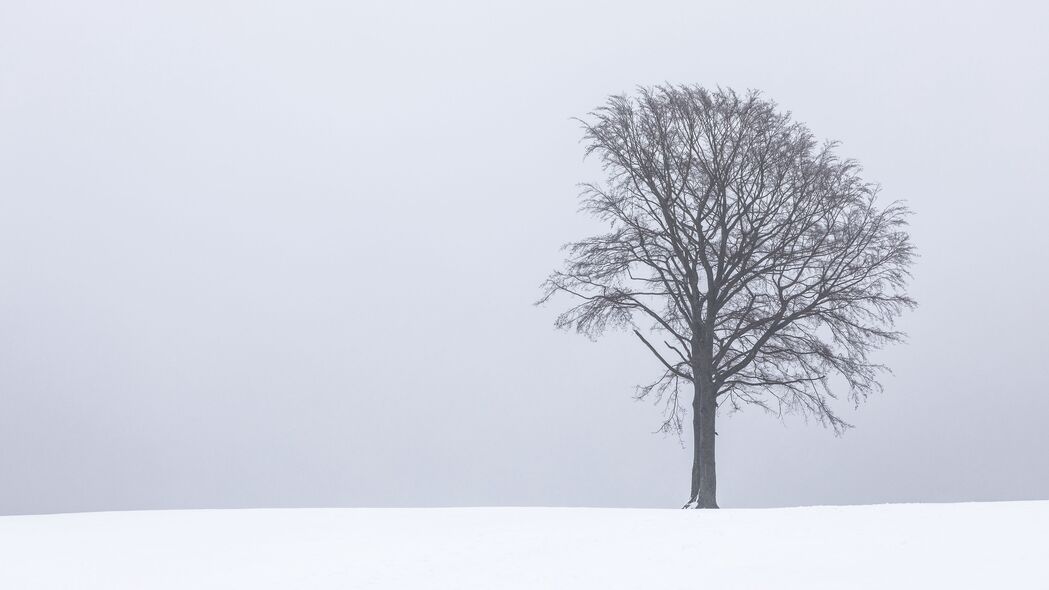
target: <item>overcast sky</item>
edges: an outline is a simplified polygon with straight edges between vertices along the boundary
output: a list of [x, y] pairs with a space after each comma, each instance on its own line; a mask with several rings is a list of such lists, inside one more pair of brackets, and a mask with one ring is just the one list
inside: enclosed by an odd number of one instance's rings
[[639, 345], [621, 333], [596, 342], [552, 329], [558, 305], [534, 308], [541, 281], [561, 261], [560, 243], [585, 235], [594, 225], [577, 212], [576, 183], [600, 178], [583, 156], [575, 117], [634, 85], [672, 82], [760, 89], [824, 138], [842, 140], [841, 154], [859, 159], [886, 199], [906, 199], [916, 213], [911, 230], [920, 254], [912, 290], [921, 306], [902, 320], [911, 340], [877, 356], [895, 369], [882, 394], [844, 416], [857, 426], [841, 439], [814, 423], [749, 412], [725, 417], [719, 428], [719, 500], [723, 507], [851, 503], [1049, 498], [1049, 407], [1046, 332], [1049, 93], [1049, 13], [1041, 2], [706, 3], [702, 2], [405, 4], [390, 2], [64, 2], [5, 0], [0, 5], [0, 513], [187, 507], [517, 505], [678, 507], [688, 498], [690, 456], [675, 437], [658, 435], [659, 409], [632, 400], [633, 386], [660, 370]]

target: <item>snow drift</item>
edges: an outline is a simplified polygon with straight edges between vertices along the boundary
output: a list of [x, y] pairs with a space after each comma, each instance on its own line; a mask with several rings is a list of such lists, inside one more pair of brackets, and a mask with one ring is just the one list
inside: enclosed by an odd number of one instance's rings
[[1049, 501], [996, 503], [892, 505], [707, 511], [552, 508], [194, 510], [0, 517], [0, 588], [9, 589], [336, 589], [621, 589], [966, 588], [1049, 588]]

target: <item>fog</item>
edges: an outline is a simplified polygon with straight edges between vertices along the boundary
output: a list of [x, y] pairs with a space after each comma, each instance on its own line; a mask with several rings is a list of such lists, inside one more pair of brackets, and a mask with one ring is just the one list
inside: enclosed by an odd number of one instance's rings
[[668, 82], [759, 89], [864, 166], [865, 178], [882, 184], [882, 199], [904, 199], [915, 212], [910, 229], [919, 252], [911, 293], [920, 303], [900, 324], [910, 338], [875, 357], [893, 368], [883, 391], [856, 410], [845, 400], [837, 406], [856, 427], [842, 437], [797, 417], [774, 418], [756, 409], [725, 416], [719, 428], [719, 501], [723, 507], [1049, 498], [1049, 409], [1045, 306], [1049, 72], [1048, 11], [1043, 3], [702, 3], [696, 2], [568, 3], [62, 2], [6, 0], [0, 7], [0, 514], [183, 507], [546, 505], [679, 507], [688, 497], [690, 453], [676, 437], [658, 434], [660, 408], [633, 400], [633, 387], [657, 375], [659, 363], [625, 333], [593, 341], [551, 326], [564, 300], [536, 308], [540, 282], [561, 262], [560, 244], [592, 232], [595, 223], [577, 212], [577, 182], [601, 179], [594, 162], [584, 161], [576, 117], [635, 85]]

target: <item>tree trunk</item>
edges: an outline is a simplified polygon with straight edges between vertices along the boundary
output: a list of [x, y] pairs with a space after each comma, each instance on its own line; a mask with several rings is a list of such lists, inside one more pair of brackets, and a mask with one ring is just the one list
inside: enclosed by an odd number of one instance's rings
[[712, 381], [709, 375], [698, 373], [694, 382], [695, 392], [693, 403], [693, 433], [694, 437], [691, 499], [688, 506], [698, 508], [718, 508], [716, 500], [715, 435], [716, 398]]

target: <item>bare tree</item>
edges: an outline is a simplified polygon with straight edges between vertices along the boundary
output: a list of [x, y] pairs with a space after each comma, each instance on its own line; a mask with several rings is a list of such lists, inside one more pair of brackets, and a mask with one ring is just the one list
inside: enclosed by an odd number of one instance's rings
[[858, 163], [836, 157], [834, 143], [818, 144], [810, 131], [756, 92], [711, 91], [695, 86], [642, 87], [634, 97], [614, 96], [582, 121], [587, 155], [597, 155], [608, 177], [604, 183], [583, 185], [582, 208], [610, 226], [609, 232], [566, 245], [569, 254], [563, 269], [548, 277], [540, 304], [561, 291], [575, 297], [575, 303], [555, 323], [594, 337], [610, 327], [630, 328], [662, 367], [660, 378], [637, 389], [639, 398], [653, 397], [666, 407], [663, 430], [681, 432], [691, 407], [694, 457], [689, 507], [716, 508], [715, 433], [717, 409], [754, 404], [774, 413], [799, 412], [813, 416], [839, 432], [849, 426], [828, 405], [839, 384], [856, 404], [880, 386], [877, 378], [884, 367], [869, 360], [869, 352], [904, 335], [892, 328], [901, 311], [916, 304], [904, 292], [914, 254], [906, 229], [907, 209], [898, 202], [876, 206], [878, 187], [860, 179]]

